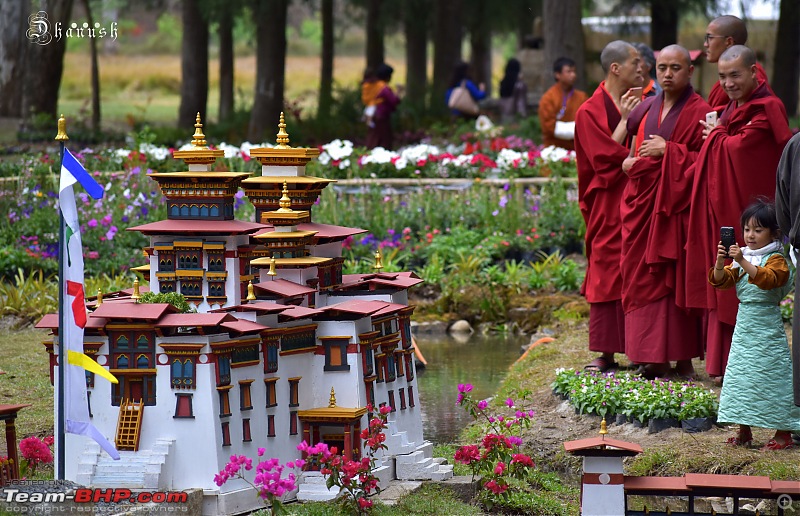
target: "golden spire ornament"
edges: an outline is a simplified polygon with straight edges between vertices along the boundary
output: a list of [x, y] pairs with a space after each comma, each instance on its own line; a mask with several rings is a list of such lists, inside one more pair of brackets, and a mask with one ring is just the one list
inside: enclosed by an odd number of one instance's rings
[[98, 306], [102, 305], [103, 301], [103, 294], [101, 289], [98, 289], [97, 293], [96, 306]]
[[276, 139], [277, 144], [275, 148], [282, 149], [290, 149], [289, 142], [289, 136], [285, 129], [286, 129], [286, 125], [283, 112], [281, 112], [278, 126], [279, 128]]
[[273, 277], [277, 275], [276, 268], [276, 260], [274, 256], [270, 258], [270, 264], [269, 269], [267, 273], [267, 275]]
[[207, 148], [207, 141], [205, 140], [205, 136], [202, 130], [203, 125], [201, 122], [200, 112], [197, 112], [196, 119], [195, 128], [195, 132], [193, 136], [192, 143], [193, 147], [198, 148]]
[[292, 212], [291, 205], [291, 199], [288, 195], [288, 185], [286, 181], [284, 181], [282, 192], [282, 196], [279, 200], [279, 204], [280, 208], [276, 212], [285, 213]]
[[138, 301], [141, 297], [140, 290], [140, 286], [139, 282], [138, 277], [134, 279], [133, 288], [133, 294], [131, 295], [131, 299], [132, 299], [138, 302]]
[[329, 408], [334, 408], [336, 405], [336, 400], [334, 388], [332, 386], [331, 390], [329, 402]]
[[249, 301], [253, 301], [257, 299], [254, 293], [254, 287], [251, 279], [248, 283], [246, 300]]
[[606, 421], [605, 416], [604, 416], [601, 422], [599, 434], [602, 436], [604, 436], [608, 434]]
[[56, 141], [65, 141], [69, 140], [66, 131], [66, 120], [62, 112], [57, 122], [57, 135], [55, 138]]
[[373, 268], [376, 273], [383, 269], [384, 268], [382, 262], [382, 255], [380, 251], [380, 249], [378, 249], [375, 253], [375, 263], [373, 267]]

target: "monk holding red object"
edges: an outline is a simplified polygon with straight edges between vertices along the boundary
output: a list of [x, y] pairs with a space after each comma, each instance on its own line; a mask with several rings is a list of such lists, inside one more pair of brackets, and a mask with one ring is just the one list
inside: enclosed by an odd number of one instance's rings
[[[733, 45], [746, 45], [748, 33], [745, 23], [736, 16], [726, 15], [712, 20], [707, 27], [704, 42], [706, 56], [708, 63], [717, 63], [722, 53]], [[721, 112], [729, 102], [729, 98], [718, 80], [713, 85], [708, 97], [708, 102], [714, 111]], [[760, 82], [764, 82], [769, 87], [767, 76], [762, 66], [756, 62], [757, 77]]]
[[603, 354], [586, 367], [603, 371], [615, 366], [614, 354], [625, 352], [624, 315], [621, 302], [622, 281], [620, 273], [621, 233], [620, 204], [627, 177], [622, 171], [622, 164], [630, 152], [623, 144], [627, 136], [627, 117], [641, 101], [641, 90], [631, 90], [641, 79], [640, 56], [633, 46], [619, 39], [608, 44], [601, 53], [601, 63], [606, 76], [594, 93], [579, 109], [576, 116], [575, 143], [578, 174], [579, 206], [586, 223], [585, 249], [588, 261], [586, 275], [581, 290], [590, 304], [589, 329], [589, 349]]
[[774, 198], [776, 178], [775, 173], [782, 151], [791, 136], [786, 112], [782, 102], [768, 90], [766, 83], [759, 81], [754, 51], [744, 46], [736, 45], [726, 50], [718, 60], [720, 83], [731, 100], [715, 127], [701, 120], [706, 138], [695, 165], [686, 247], [686, 260], [685, 307], [708, 309], [706, 345], [706, 369], [710, 376], [719, 377], [724, 374], [739, 302], [733, 292], [716, 290], [706, 282], [707, 264], [715, 261], [713, 242], [719, 242], [719, 227], [732, 225], [736, 230], [736, 242], [743, 242], [737, 216], [757, 197]]
[[711, 108], [693, 89], [690, 82], [694, 70], [688, 51], [679, 45], [670, 45], [661, 51], [656, 62], [656, 73], [662, 92], [645, 100], [631, 114], [628, 120], [628, 132], [633, 140], [631, 155], [622, 165], [629, 178], [625, 188], [621, 207], [622, 233], [621, 271], [622, 275], [622, 303], [625, 314], [626, 354], [632, 362], [648, 365], [641, 370], [647, 377], [663, 376], [669, 371], [670, 361], [677, 361], [677, 373], [688, 378], [695, 376], [690, 359], [702, 356], [701, 318], [677, 306], [675, 302], [676, 268], [677, 260], [666, 260], [658, 253], [668, 241], [680, 253], [683, 243], [682, 225], [671, 230], [672, 234], [654, 234], [651, 222], [655, 213], [671, 211], [673, 183], [686, 182], [685, 173], [696, 159], [703, 142], [702, 126], [697, 123]]

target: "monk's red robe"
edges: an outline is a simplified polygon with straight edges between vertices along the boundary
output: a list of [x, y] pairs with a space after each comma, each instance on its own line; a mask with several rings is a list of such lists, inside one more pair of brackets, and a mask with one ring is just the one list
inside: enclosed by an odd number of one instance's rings
[[[735, 228], [737, 243], [744, 244], [739, 220], [741, 213], [758, 196], [774, 199], [776, 184], [775, 171], [783, 149], [791, 136], [785, 109], [782, 102], [769, 91], [765, 83], [761, 83], [744, 105], [738, 107], [733, 100], [725, 109], [720, 119], [723, 128], [712, 131], [702, 148], [693, 169], [693, 181], [686, 244], [685, 300], [678, 299], [679, 305], [694, 308], [704, 308], [715, 312], [708, 317], [715, 326], [735, 324], [738, 302], [732, 290], [721, 291], [709, 286], [706, 277], [708, 268], [714, 264], [720, 226], [731, 226]], [[708, 328], [710, 334], [726, 335], [724, 339], [708, 338], [706, 368], [710, 375], [723, 375], [730, 343], [727, 339], [730, 328]]]
[[[715, 111], [719, 113], [726, 108], [730, 100], [727, 94], [721, 86], [720, 82], [717, 80], [713, 85], [708, 95], [708, 103], [712, 108]], [[766, 73], [762, 66], [758, 63], [756, 63], [756, 69], [757, 79], [759, 83], [765, 83], [770, 92], [773, 93], [769, 84]]]
[[586, 102], [582, 104], [576, 115], [575, 144], [578, 173], [578, 194], [579, 206], [586, 224], [585, 249], [588, 262], [585, 279], [580, 291], [592, 305], [590, 316], [590, 350], [604, 352], [624, 352], [624, 328], [620, 326], [624, 320], [620, 303], [622, 282], [620, 273], [621, 235], [620, 203], [623, 189], [628, 179], [622, 171], [622, 164], [629, 151], [612, 139], [611, 135], [621, 119], [619, 111], [602, 82]]
[[661, 190], [670, 190], [676, 182], [685, 183], [686, 173], [696, 158], [702, 145], [702, 126], [698, 122], [711, 108], [689, 85], [662, 122], [663, 93], [646, 100], [631, 113], [628, 122], [628, 133], [635, 137], [635, 151], [637, 155], [641, 143], [652, 135], [658, 135], [667, 140], [664, 157], [641, 157], [628, 172], [629, 179], [623, 193], [621, 208], [622, 230], [621, 270], [623, 283], [622, 290], [622, 302], [625, 313], [626, 353], [631, 360], [638, 363], [664, 363], [674, 360], [685, 360], [702, 356], [702, 344], [699, 318], [676, 306], [674, 293], [679, 255], [673, 252], [674, 260], [663, 259], [658, 253], [664, 245], [674, 245], [682, 253], [683, 223], [677, 218], [666, 218], [674, 224], [666, 228], [673, 232], [669, 234], [653, 234], [654, 214], [673, 210], [671, 192]]

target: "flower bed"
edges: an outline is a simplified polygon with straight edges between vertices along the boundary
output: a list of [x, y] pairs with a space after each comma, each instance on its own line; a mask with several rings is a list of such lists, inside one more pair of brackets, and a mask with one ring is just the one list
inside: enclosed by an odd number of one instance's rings
[[624, 415], [627, 421], [636, 422], [641, 425], [646, 425], [652, 420], [667, 420], [688, 421], [699, 418], [713, 419], [717, 416], [718, 404], [717, 393], [691, 381], [679, 382], [660, 379], [649, 380], [626, 373], [579, 371], [572, 369], [556, 369], [556, 378], [552, 385], [554, 393], [568, 400], [579, 414], [593, 414], [610, 419], [610, 416]]

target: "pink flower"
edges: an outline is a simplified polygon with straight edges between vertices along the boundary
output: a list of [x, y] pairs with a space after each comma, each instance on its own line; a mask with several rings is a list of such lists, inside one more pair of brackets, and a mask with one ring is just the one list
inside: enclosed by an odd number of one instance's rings
[[497, 475], [502, 475], [505, 470], [506, 466], [504, 462], [498, 462], [494, 469], [494, 473]]
[[480, 410], [484, 410], [487, 408], [488, 404], [488, 403], [486, 400], [482, 400], [478, 402], [477, 406]]
[[93, 228], [94, 228], [98, 225], [98, 221], [96, 219], [92, 218], [87, 223], [88, 227]]

